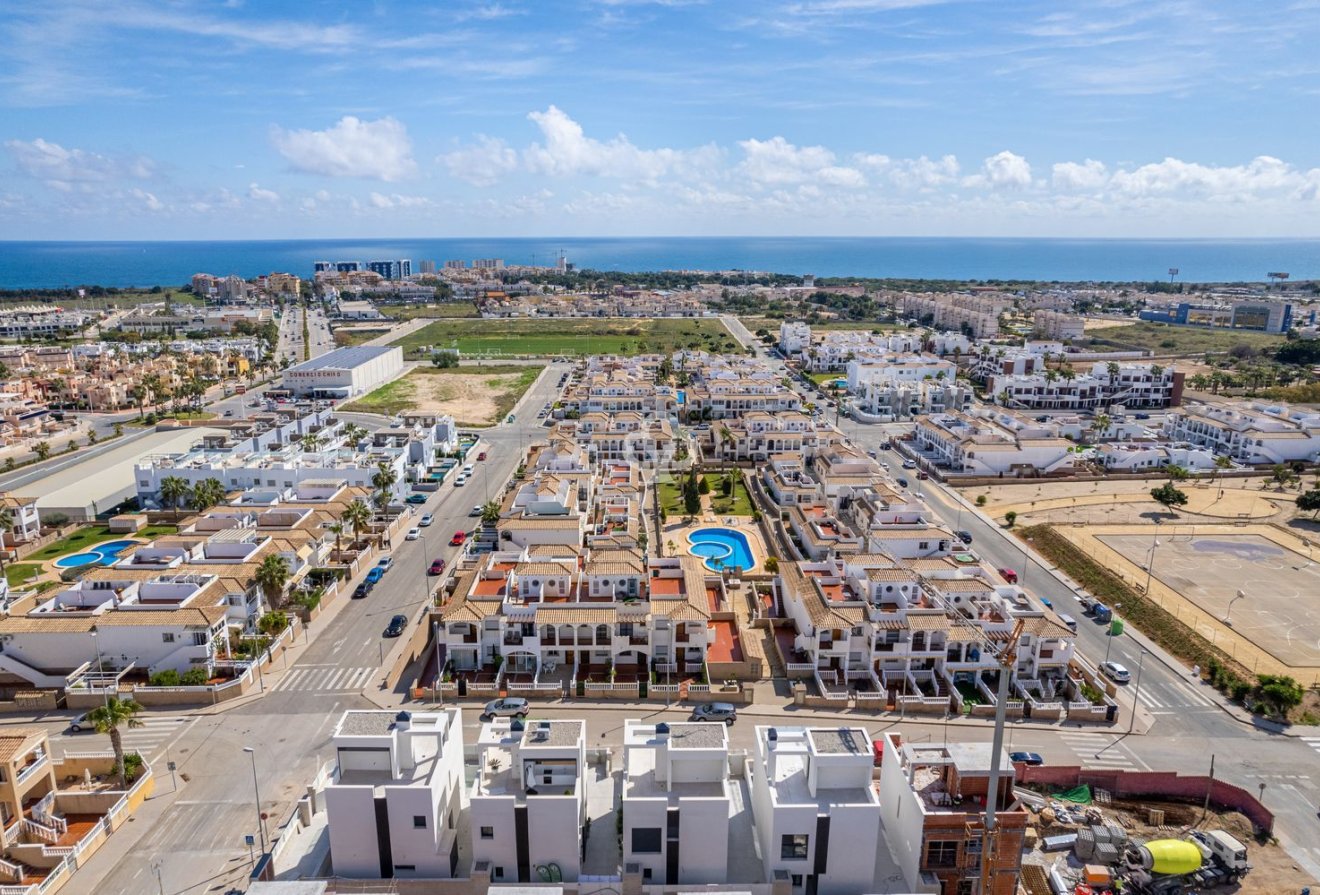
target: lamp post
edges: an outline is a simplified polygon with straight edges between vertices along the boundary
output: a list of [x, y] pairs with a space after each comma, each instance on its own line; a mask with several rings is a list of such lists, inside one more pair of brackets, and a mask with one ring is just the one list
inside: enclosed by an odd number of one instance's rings
[[102, 690], [104, 703], [108, 709], [108, 693], [105, 688], [103, 680], [101, 680], [102, 667], [101, 656], [99, 650], [98, 632], [94, 629], [88, 632], [93, 642], [96, 659], [96, 678], [98, 685]]
[[255, 750], [251, 747], [244, 746], [242, 751], [249, 754], [252, 766], [254, 787], [254, 794], [256, 802], [259, 835], [263, 856], [267, 851], [267, 846], [264, 819], [261, 809], [261, 801], [255, 759]]
[[1148, 573], [1144, 593], [1149, 597], [1153, 572], [1154, 558], [1156, 550], [1160, 544], [1158, 538], [1153, 538], [1148, 557]]
[[1128, 731], [1128, 735], [1132, 734], [1135, 724], [1135, 720], [1139, 699], [1144, 659], [1148, 652], [1143, 649], [1140, 655], [1135, 683], [1132, 712]]
[[1231, 627], [1232, 626], [1231, 617], [1231, 612], [1234, 604], [1239, 600], [1247, 596], [1244, 590], [1238, 589], [1234, 598], [1229, 601], [1223, 621], [1227, 625]]
[[1104, 661], [1108, 662], [1111, 649], [1114, 637], [1113, 632], [1113, 618], [1112, 613], [1121, 608], [1122, 603], [1116, 603], [1112, 608], [1111, 617], [1106, 630], [1106, 635], [1108, 638]]

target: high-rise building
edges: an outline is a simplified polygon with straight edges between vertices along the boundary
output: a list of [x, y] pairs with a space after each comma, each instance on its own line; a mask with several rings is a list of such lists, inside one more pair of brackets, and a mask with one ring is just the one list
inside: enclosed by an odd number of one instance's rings
[[388, 280], [396, 280], [411, 276], [411, 261], [407, 259], [389, 260], [368, 261], [366, 269], [376, 273]]
[[451, 270], [461, 270], [466, 268], [466, 262], [462, 260], [448, 260], [444, 262], [444, 268]]
[[422, 260], [420, 263], [420, 272], [424, 274], [432, 274], [436, 272], [436, 262], [431, 260]]
[[503, 269], [505, 265], [502, 259], [491, 258], [493, 259], [474, 259], [472, 266], [477, 269], [489, 270], [493, 270]]

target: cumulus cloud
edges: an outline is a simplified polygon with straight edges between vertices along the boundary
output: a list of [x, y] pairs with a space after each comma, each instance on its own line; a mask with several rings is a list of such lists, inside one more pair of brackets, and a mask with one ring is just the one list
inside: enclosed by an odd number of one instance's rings
[[758, 184], [775, 185], [813, 183], [849, 187], [860, 187], [866, 184], [866, 177], [856, 168], [837, 165], [836, 153], [822, 146], [797, 147], [779, 135], [767, 140], [748, 139], [737, 143], [744, 153], [744, 160], [738, 165], [739, 172]]
[[1131, 196], [1158, 196], [1179, 193], [1187, 193], [1216, 198], [1237, 198], [1250, 195], [1300, 190], [1314, 184], [1317, 170], [1302, 172], [1279, 159], [1260, 155], [1245, 165], [1231, 166], [1212, 166], [1169, 158], [1128, 171], [1118, 171], [1112, 176], [1111, 187], [1117, 192]]
[[924, 155], [917, 158], [905, 159], [895, 159], [883, 154], [863, 154], [854, 156], [854, 164], [882, 176], [895, 186], [902, 189], [929, 190], [957, 181], [960, 171], [960, 166], [956, 157], [949, 153], [937, 159], [931, 159]]
[[429, 204], [429, 200], [424, 197], [395, 194], [387, 195], [372, 191], [369, 197], [369, 202], [371, 206], [378, 209], [409, 208], [423, 207]]
[[143, 206], [149, 211], [156, 212], [164, 210], [165, 206], [154, 194], [137, 188], [131, 189], [131, 195], [140, 201]]
[[445, 165], [452, 176], [478, 186], [491, 186], [518, 167], [518, 154], [502, 140], [480, 134], [475, 143], [441, 155], [438, 160]]
[[5, 142], [5, 148], [11, 153], [19, 170], [58, 189], [67, 190], [75, 184], [104, 184], [123, 179], [148, 179], [154, 174], [155, 163], [147, 157], [114, 158], [78, 148], [66, 148], [57, 143], [38, 138], [31, 141], [11, 140]]
[[964, 178], [964, 185], [972, 187], [985, 187], [997, 189], [1021, 189], [1031, 185], [1031, 169], [1026, 159], [1010, 151], [1006, 150], [985, 159], [980, 173]]
[[718, 149], [709, 146], [691, 150], [682, 150], [669, 148], [641, 149], [621, 134], [608, 141], [603, 141], [587, 136], [581, 125], [556, 106], [551, 105], [544, 112], [534, 111], [527, 116], [540, 130], [544, 143], [534, 143], [523, 152], [523, 160], [530, 171], [553, 176], [587, 175], [652, 181], [667, 174], [682, 171], [690, 172], [708, 166], [719, 158]]
[[254, 200], [266, 202], [279, 202], [280, 196], [277, 192], [263, 188], [254, 182], [249, 185], [248, 193], [248, 197]]
[[272, 129], [272, 140], [277, 150], [299, 171], [335, 177], [355, 177], [390, 182], [403, 179], [414, 173], [416, 166], [412, 156], [412, 146], [404, 125], [390, 116], [374, 121], [364, 121], [352, 116], [344, 116], [332, 127], [321, 131]]
[[1055, 188], [1067, 191], [1088, 191], [1100, 189], [1105, 186], [1108, 180], [1108, 169], [1104, 163], [1087, 158], [1083, 163], [1069, 162], [1057, 163], [1052, 166], [1052, 182]]

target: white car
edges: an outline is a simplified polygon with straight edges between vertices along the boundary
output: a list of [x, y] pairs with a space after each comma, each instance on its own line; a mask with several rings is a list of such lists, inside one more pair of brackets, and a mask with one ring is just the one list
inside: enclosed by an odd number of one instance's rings
[[483, 511], [483, 507], [479, 505], [472, 507], [468, 514], [469, 517], [478, 517], [482, 515]]
[[1130, 681], [1131, 677], [1130, 672], [1122, 665], [1116, 662], [1103, 662], [1100, 666], [1101, 672], [1112, 680], [1117, 683], [1126, 683]]
[[405, 540], [410, 541], [418, 540], [421, 536], [421, 532], [419, 527], [414, 527], [409, 529], [405, 537]]
[[454, 481], [454, 487], [460, 487], [465, 486], [467, 480], [467, 476], [461, 473]]
[[466, 464], [462, 469], [462, 474], [465, 476], [470, 476], [474, 474], [474, 464]]
[[433, 524], [433, 514], [429, 513], [425, 513], [418, 522], [421, 527], [428, 527]]

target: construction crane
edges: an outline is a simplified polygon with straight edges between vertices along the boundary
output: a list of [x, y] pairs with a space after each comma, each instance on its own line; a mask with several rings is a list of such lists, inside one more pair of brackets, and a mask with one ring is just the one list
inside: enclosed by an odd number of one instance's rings
[[1018, 618], [1008, 640], [994, 653], [1000, 668], [996, 697], [996, 706], [990, 769], [985, 807], [980, 864], [980, 895], [992, 895], [989, 872], [992, 850], [997, 838], [996, 815], [998, 808], [1000, 765], [1006, 720], [1006, 705], [1009, 694], [1009, 682], [1013, 667], [1016, 662], [1018, 646], [1025, 624], [1025, 618]]

